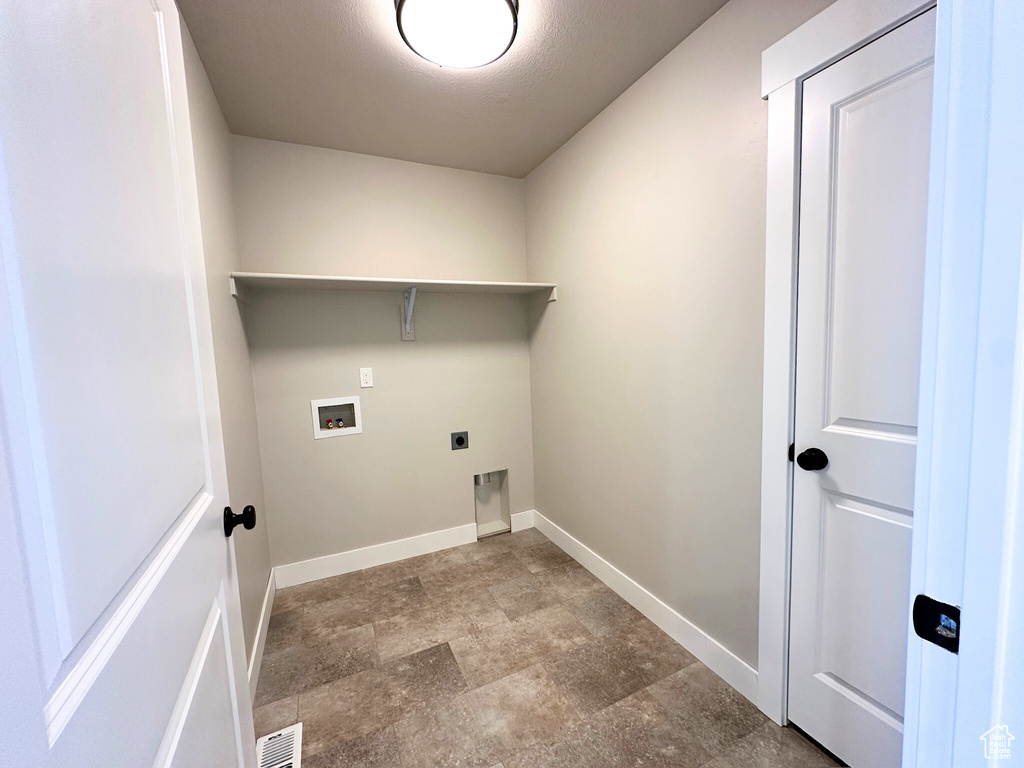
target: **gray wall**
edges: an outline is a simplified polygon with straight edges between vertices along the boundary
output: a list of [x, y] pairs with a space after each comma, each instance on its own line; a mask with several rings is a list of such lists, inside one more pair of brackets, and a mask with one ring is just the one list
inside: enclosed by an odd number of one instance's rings
[[236, 206], [239, 218], [240, 244], [246, 269], [253, 271], [477, 280], [524, 280], [526, 275], [523, 181], [514, 179], [326, 149], [244, 137], [233, 137]]
[[[421, 294], [416, 301], [414, 342], [400, 342], [401, 293], [260, 292], [249, 295], [247, 314], [274, 565], [287, 564], [474, 522], [473, 474], [508, 466], [512, 512], [533, 508], [533, 476], [527, 304], [523, 297]], [[524, 279], [526, 271], [523, 183], [518, 180], [236, 136], [234, 144], [234, 188], [245, 268], [253, 271], [498, 280]], [[309, 403], [311, 399], [360, 395], [364, 433], [314, 441]], [[450, 432], [469, 429], [470, 450], [451, 452]], [[373, 367], [374, 388], [359, 388], [358, 368]]]
[[230, 175], [231, 139], [224, 119], [191, 38], [182, 24], [188, 95], [198, 186], [203, 243], [210, 290], [209, 294], [219, 395], [227, 466], [230, 504], [238, 512], [248, 503], [257, 507], [258, 525], [253, 531], [239, 530], [233, 537], [235, 550], [247, 654], [251, 656], [265, 593], [270, 575], [270, 558], [256, 418], [255, 400], [249, 353], [238, 306], [228, 291], [228, 273], [240, 267]]
[[[402, 342], [399, 337], [401, 294], [267, 292], [251, 300], [250, 331], [274, 565], [294, 562], [475, 522], [473, 474], [508, 465], [512, 510], [518, 512], [533, 507], [533, 469], [526, 306], [516, 297], [422, 295], [416, 302], [416, 342]], [[360, 395], [364, 433], [313, 440], [310, 399]], [[454, 452], [449, 448], [451, 431], [470, 431], [470, 449]], [[359, 389], [358, 368], [373, 367], [374, 388]]]
[[537, 509], [625, 572], [752, 666], [757, 664], [760, 454], [766, 162], [766, 105], [760, 98], [760, 52], [829, 4], [830, 0], [732, 0], [526, 179], [529, 279], [559, 283], [559, 302], [540, 319], [531, 344], [531, 360]]

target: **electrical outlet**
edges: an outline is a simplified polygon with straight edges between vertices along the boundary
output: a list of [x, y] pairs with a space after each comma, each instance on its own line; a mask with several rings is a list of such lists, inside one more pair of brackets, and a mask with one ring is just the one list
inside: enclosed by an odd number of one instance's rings
[[457, 450], [468, 449], [469, 445], [469, 440], [468, 431], [461, 432], [455, 432], [451, 433], [451, 448], [453, 451]]
[[360, 368], [360, 384], [361, 388], [373, 388], [373, 383], [372, 368]]

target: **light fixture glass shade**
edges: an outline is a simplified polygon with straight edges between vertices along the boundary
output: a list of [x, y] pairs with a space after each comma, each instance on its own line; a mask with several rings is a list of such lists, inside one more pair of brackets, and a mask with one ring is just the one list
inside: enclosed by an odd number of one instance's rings
[[412, 50], [422, 57], [443, 67], [458, 68], [474, 68], [493, 62], [507, 51], [516, 36], [518, 0], [396, 0], [397, 23], [404, 40]]

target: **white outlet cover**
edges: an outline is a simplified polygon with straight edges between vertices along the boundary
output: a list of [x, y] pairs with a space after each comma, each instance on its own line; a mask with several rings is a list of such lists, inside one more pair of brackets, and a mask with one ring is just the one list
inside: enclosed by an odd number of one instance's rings
[[372, 368], [360, 368], [360, 376], [361, 388], [369, 388], [373, 387]]

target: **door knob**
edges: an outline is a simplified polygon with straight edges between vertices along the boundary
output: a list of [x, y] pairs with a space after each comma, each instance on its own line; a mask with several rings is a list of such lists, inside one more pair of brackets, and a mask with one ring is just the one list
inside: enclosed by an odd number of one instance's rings
[[828, 458], [824, 451], [812, 447], [800, 453], [796, 459], [797, 464], [803, 469], [807, 471], [816, 471], [824, 469], [828, 466], [829, 462]]
[[253, 529], [256, 524], [256, 512], [253, 505], [247, 505], [241, 514], [234, 514], [229, 506], [224, 508], [224, 531], [226, 537], [230, 537], [235, 527], [240, 524], [247, 530]]

